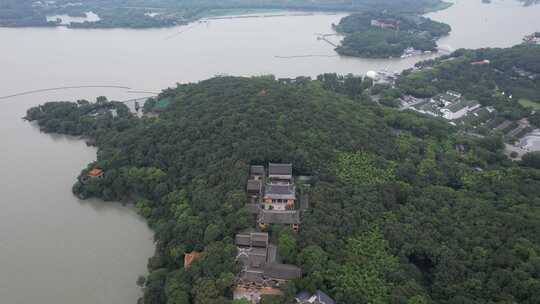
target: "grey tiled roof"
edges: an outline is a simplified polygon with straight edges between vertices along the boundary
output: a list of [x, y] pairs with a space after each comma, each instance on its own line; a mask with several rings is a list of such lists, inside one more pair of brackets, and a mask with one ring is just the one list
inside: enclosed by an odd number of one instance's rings
[[317, 299], [319, 300], [320, 304], [335, 304], [335, 301], [331, 298], [325, 293], [320, 290], [317, 290], [316, 293]]
[[300, 211], [307, 211], [305, 210], [309, 209], [309, 196], [307, 194], [303, 194], [300, 198]]
[[259, 214], [258, 221], [259, 223], [270, 224], [300, 224], [300, 217], [299, 212], [295, 210], [291, 211], [271, 210], [262, 210]]
[[270, 163], [269, 166], [269, 175], [292, 175], [292, 164], [282, 164]]
[[253, 232], [251, 233], [240, 233], [235, 236], [235, 242], [237, 246], [254, 247], [267, 247], [268, 245], [268, 233], [264, 232], [265, 233]]
[[266, 263], [267, 259], [267, 252], [266, 248], [261, 248], [252, 247], [248, 248], [239, 248], [237, 258], [242, 264], [251, 268], [259, 268], [263, 267]]
[[235, 237], [235, 242], [237, 246], [250, 246], [251, 244], [251, 238], [249, 234], [237, 234]]
[[295, 199], [295, 188], [293, 185], [281, 184], [269, 184], [265, 186], [265, 198], [284, 199]]
[[247, 190], [250, 191], [258, 191], [262, 190], [262, 182], [259, 180], [248, 180], [247, 185]]
[[295, 298], [298, 303], [303, 304], [335, 304], [335, 301], [325, 293], [323, 291], [319, 290], [316, 291], [314, 295], [305, 290], [296, 295]]
[[295, 298], [298, 302], [302, 303], [309, 300], [312, 296], [312, 294], [305, 290], [303, 291], [302, 291], [297, 294], [296, 294]]
[[254, 203], [250, 203], [245, 205], [249, 213], [252, 214], [258, 214], [260, 210], [261, 209], [259, 204]]
[[302, 272], [300, 268], [294, 265], [275, 263], [267, 263], [264, 268], [264, 275], [270, 278], [284, 280], [289, 280], [302, 277]]
[[265, 173], [265, 171], [263, 166], [255, 165], [250, 167], [250, 174], [253, 175], [258, 175], [263, 176]]

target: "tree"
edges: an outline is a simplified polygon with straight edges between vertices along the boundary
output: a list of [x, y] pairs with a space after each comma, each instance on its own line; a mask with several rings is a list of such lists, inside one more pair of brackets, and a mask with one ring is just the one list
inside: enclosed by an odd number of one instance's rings
[[137, 286], [142, 287], [145, 285], [146, 280], [145, 276], [140, 275], [140, 277], [139, 275], [136, 282]]
[[210, 224], [206, 229], [204, 233], [204, 242], [207, 244], [212, 243], [210, 242], [216, 241], [219, 237], [223, 229], [219, 227], [220, 226], [214, 224]]
[[[106, 171], [105, 178], [77, 184], [72, 189], [82, 197], [112, 198], [135, 203], [155, 233], [156, 253], [148, 262], [149, 274], [144, 285], [144, 303], [229, 303], [234, 278], [238, 271], [233, 235], [255, 224], [245, 205], [247, 198], [244, 190], [250, 164], [278, 161], [292, 162], [296, 172], [315, 176], [310, 190], [310, 208], [302, 214], [302, 229], [296, 234], [287, 226], [271, 230], [286, 261], [303, 267], [304, 277], [286, 284], [284, 301], [288, 303], [298, 289], [323, 290], [341, 303], [458, 303], [537, 302], [540, 286], [538, 282], [540, 214], [537, 207], [540, 200], [540, 170], [510, 160], [503, 154], [501, 137], [475, 139], [457, 132], [459, 126], [453, 127], [444, 121], [367, 102], [366, 92], [356, 101], [345, 93], [323, 88], [321, 81], [303, 77], [300, 82], [284, 84], [269, 78], [218, 77], [195, 84], [186, 84], [163, 91], [174, 101], [157, 119], [126, 116], [95, 115], [96, 104], [46, 103], [27, 112], [47, 132], [72, 132], [95, 138], [99, 159], [81, 171], [81, 177], [96, 166]], [[469, 69], [471, 58], [466, 57], [464, 66], [455, 66], [439, 75], [421, 75], [427, 86], [436, 85]], [[202, 252], [202, 256], [187, 269], [183, 269], [183, 254], [194, 250]], [[503, 73], [519, 62], [512, 57], [499, 59]], [[447, 85], [478, 84], [467, 77]], [[480, 50], [477, 56], [483, 58], [494, 50]], [[53, 130], [45, 128], [51, 119], [59, 129]], [[77, 130], [65, 129], [67, 121], [74, 123]], [[457, 56], [469, 56], [466, 50], [457, 52]], [[453, 65], [457, 58], [441, 65]], [[337, 89], [343, 89], [339, 75]], [[435, 76], [443, 80], [432, 82]]]
[[108, 102], [108, 101], [107, 97], [104, 96], [100, 96], [96, 98], [96, 103], [99, 104], [104, 104]]
[[263, 295], [261, 299], [260, 304], [285, 304], [285, 299], [281, 296], [277, 296]]
[[176, 270], [178, 271], [171, 272], [167, 278], [165, 288], [165, 292], [167, 300], [167, 304], [190, 304], [190, 289], [189, 278], [183, 270]]
[[411, 298], [407, 301], [407, 304], [427, 304], [429, 303], [424, 296], [418, 295]]
[[166, 280], [167, 274], [167, 269], [161, 268], [150, 272], [147, 278], [144, 290], [144, 304], [160, 304], [165, 302], [165, 297], [164, 288]]
[[298, 262], [302, 267], [304, 273], [309, 274], [316, 272], [321, 272], [325, 270], [327, 265], [328, 255], [322, 248], [316, 245], [310, 245], [301, 250], [300, 254], [298, 256]]
[[218, 288], [213, 280], [207, 279], [199, 279], [196, 283], [193, 290], [194, 296], [194, 304], [215, 304], [228, 303], [229, 300], [219, 295], [222, 291]]
[[388, 279], [388, 275], [396, 269], [397, 259], [388, 252], [388, 243], [377, 229], [374, 228], [356, 237], [348, 239], [345, 255], [345, 260], [343, 264], [339, 269], [335, 279], [335, 288], [337, 291], [338, 301], [342, 301], [348, 303], [372, 303], [377, 304], [388, 303], [392, 284]]
[[288, 263], [294, 263], [296, 259], [297, 251], [297, 242], [295, 237], [293, 234], [292, 230], [288, 229], [281, 229], [279, 236], [278, 244], [279, 243], [278, 247], [280, 256]]
[[537, 169], [540, 169], [540, 152], [530, 152], [523, 155], [522, 160], [522, 164], [525, 166]]

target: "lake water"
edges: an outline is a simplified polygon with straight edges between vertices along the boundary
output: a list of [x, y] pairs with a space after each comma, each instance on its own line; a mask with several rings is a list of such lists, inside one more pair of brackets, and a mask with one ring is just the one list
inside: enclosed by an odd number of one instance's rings
[[[135, 303], [140, 294], [135, 282], [138, 275], [146, 273], [146, 262], [153, 252], [152, 234], [143, 220], [131, 209], [118, 204], [95, 201], [80, 201], [71, 194], [71, 187], [81, 169], [95, 159], [95, 149], [89, 148], [81, 141], [62, 136], [43, 135], [34, 125], [24, 122], [21, 118], [27, 108], [49, 99], [69, 99], [84, 96], [91, 97], [102, 92], [88, 89], [84, 91], [68, 91], [20, 97], [1, 101], [0, 122], [1, 147], [0, 152], [0, 195], [0, 303], [20, 304], [33, 303], [60, 304], [77, 303], [88, 304], [103, 303]], [[39, 84], [39, 80], [29, 78], [29, 84]], [[7, 87], [5, 81], [1, 86], [4, 92]], [[2, 69], [1, 74], [5, 76], [6, 71]]]
[[516, 0], [492, 0], [492, 3], [486, 4], [479, 0], [455, 0], [453, 6], [446, 10], [428, 14], [427, 16], [436, 20], [450, 24], [452, 27], [452, 34], [439, 40], [439, 45], [449, 46], [453, 49], [463, 48], [508, 47], [521, 43], [524, 36], [540, 30], [540, 5], [536, 5], [525, 7]]
[[[129, 207], [97, 201], [78, 201], [71, 193], [71, 187], [80, 169], [95, 158], [95, 151], [79, 140], [43, 134], [33, 125], [21, 120], [27, 108], [51, 100], [93, 99], [102, 94], [121, 101], [150, 94], [133, 92], [138, 91], [154, 92], [178, 82], [198, 81], [218, 74], [247, 75], [274, 74], [279, 77], [312, 76], [326, 72], [363, 74], [369, 70], [387, 69], [397, 71], [410, 67], [420, 58], [385, 60], [371, 60], [337, 57], [330, 44], [316, 39], [316, 33], [332, 33], [330, 24], [338, 22], [343, 15], [316, 14], [305, 16], [280, 16], [261, 18], [220, 19], [167, 29], [135, 30], [120, 29], [102, 30], [74, 30], [63, 28], [34, 28], [0, 29], [0, 97], [27, 91], [70, 86], [124, 86], [132, 89], [94, 88], [67, 89], [0, 99], [0, 138], [2, 142], [0, 153], [0, 195], [0, 302], [14, 304], [40, 303], [57, 304], [134, 303], [140, 293], [135, 284], [137, 275], [145, 273], [146, 260], [153, 252], [152, 235], [142, 219]], [[509, 46], [520, 41], [522, 36], [540, 28], [540, 21], [538, 7], [523, 9], [514, 1], [485, 5], [479, 0], [462, 0], [447, 11], [431, 14], [437, 19], [448, 22], [454, 27], [454, 33], [442, 41], [454, 47]]]

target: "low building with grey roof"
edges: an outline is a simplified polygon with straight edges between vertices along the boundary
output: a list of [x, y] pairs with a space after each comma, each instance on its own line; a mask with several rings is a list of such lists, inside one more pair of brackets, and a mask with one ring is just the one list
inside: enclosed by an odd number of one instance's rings
[[265, 186], [263, 202], [265, 209], [285, 210], [294, 208], [294, 204], [296, 199], [296, 189], [294, 185], [288, 184], [269, 184]]
[[265, 175], [265, 170], [264, 166], [260, 165], [254, 165], [250, 167], [250, 178], [253, 179], [262, 179]]
[[257, 221], [261, 229], [266, 229], [269, 225], [273, 224], [290, 225], [292, 226], [293, 230], [298, 231], [301, 220], [300, 222], [300, 213], [296, 210], [284, 210], [286, 211], [278, 210], [260, 210]]
[[262, 180], [248, 180], [246, 188], [249, 195], [256, 196], [260, 196], [262, 193], [262, 188], [263, 190], [262, 184]]
[[296, 295], [295, 298], [296, 302], [300, 304], [334, 304], [336, 303], [332, 298], [322, 291], [318, 290], [313, 294], [305, 290]]
[[299, 278], [302, 276], [302, 270], [298, 267], [294, 265], [277, 263], [267, 263], [264, 268], [264, 273], [265, 277], [275, 280], [282, 281], [291, 280]]
[[292, 180], [292, 164], [289, 164], [269, 163], [268, 170], [268, 176], [271, 181], [280, 182], [291, 182]]
[[267, 248], [268, 246], [269, 238], [268, 233], [264, 232], [251, 232], [247, 233], [240, 233], [235, 236], [235, 241], [237, 246], [242, 247], [256, 247]]

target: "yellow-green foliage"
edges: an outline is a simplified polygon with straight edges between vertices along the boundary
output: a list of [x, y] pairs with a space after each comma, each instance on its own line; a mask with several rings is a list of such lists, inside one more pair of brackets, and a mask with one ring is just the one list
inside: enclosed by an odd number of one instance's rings
[[369, 303], [378, 304], [389, 303], [389, 294], [393, 287], [392, 283], [387, 278], [397, 268], [398, 259], [389, 252], [389, 247], [388, 243], [384, 238], [378, 228], [374, 228], [362, 234], [347, 240], [347, 249], [345, 255], [345, 260], [339, 269], [335, 279], [338, 284], [336, 292], [340, 301], [347, 303]]
[[471, 189], [475, 187], [479, 187], [483, 184], [490, 184], [502, 182], [500, 181], [505, 178], [505, 173], [497, 170], [491, 170], [493, 171], [475, 172], [471, 172], [465, 175], [462, 179], [463, 185], [468, 188]]
[[519, 102], [523, 107], [531, 108], [535, 110], [540, 110], [540, 103], [538, 102], [533, 101], [528, 99], [520, 99]]
[[342, 153], [338, 155], [336, 169], [336, 175], [341, 182], [353, 185], [377, 185], [391, 181], [395, 178], [393, 168], [387, 164], [377, 160], [374, 156], [364, 152], [357, 152], [355, 153]]

